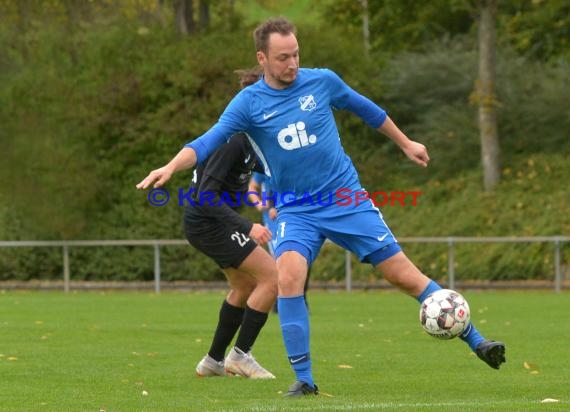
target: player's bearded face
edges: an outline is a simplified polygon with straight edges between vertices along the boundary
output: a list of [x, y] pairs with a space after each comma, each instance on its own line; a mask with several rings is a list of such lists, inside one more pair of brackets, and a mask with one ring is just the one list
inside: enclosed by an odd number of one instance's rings
[[269, 45], [267, 55], [263, 54], [260, 62], [264, 68], [266, 79], [271, 86], [276, 87], [286, 87], [293, 83], [296, 78], [299, 66], [299, 47], [295, 35], [292, 33], [286, 36], [276, 33], [270, 34]]

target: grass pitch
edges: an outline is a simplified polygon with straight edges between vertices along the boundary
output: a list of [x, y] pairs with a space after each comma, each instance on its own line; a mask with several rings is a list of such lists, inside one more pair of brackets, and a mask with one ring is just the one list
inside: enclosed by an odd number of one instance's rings
[[[568, 293], [538, 292], [464, 292], [471, 305], [473, 322], [487, 336], [507, 343], [507, 363], [497, 372], [475, 357], [462, 341], [438, 341], [423, 332], [418, 321], [418, 303], [397, 292], [332, 292], [310, 291], [312, 355], [315, 379], [322, 392], [322, 396], [283, 400], [282, 393], [295, 380], [287, 362], [276, 315], [271, 315], [254, 349], [255, 357], [278, 378], [270, 381], [258, 381], [241, 378], [196, 378], [194, 367], [208, 349], [224, 294], [220, 292], [196, 293], [171, 292], [159, 294], [124, 292], [81, 292], [66, 294], [58, 292], [1, 292], [0, 297], [0, 411], [285, 411], [344, 410], [453, 411], [545, 411], [570, 409], [570, 301]], [[559, 402], [540, 403], [546, 399], [555, 399]]]

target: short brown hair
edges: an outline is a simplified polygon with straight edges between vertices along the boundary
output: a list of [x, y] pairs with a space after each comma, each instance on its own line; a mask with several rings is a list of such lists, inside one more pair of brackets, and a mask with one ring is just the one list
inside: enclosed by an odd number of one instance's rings
[[272, 18], [267, 20], [256, 28], [253, 34], [256, 51], [260, 51], [267, 54], [270, 33], [278, 33], [282, 35], [295, 34], [296, 31], [295, 26], [284, 17], [278, 17], [276, 18]]
[[236, 70], [233, 72], [238, 75], [239, 79], [240, 87], [244, 88], [257, 82], [260, 78], [263, 73], [262, 69], [259, 65], [249, 69], [244, 69]]

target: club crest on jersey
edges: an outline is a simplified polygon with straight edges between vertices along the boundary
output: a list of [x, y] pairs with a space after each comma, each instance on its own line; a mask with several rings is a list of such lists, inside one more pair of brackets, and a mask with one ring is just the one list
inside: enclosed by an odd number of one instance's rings
[[312, 94], [307, 96], [299, 97], [299, 101], [301, 110], [306, 111], [311, 111], [317, 107], [317, 104]]

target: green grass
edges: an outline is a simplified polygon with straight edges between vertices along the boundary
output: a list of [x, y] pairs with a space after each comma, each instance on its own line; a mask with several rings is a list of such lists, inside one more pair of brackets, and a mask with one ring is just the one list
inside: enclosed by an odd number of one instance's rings
[[[418, 307], [414, 300], [395, 292], [330, 292], [312, 291], [310, 295], [312, 330], [312, 352], [315, 378], [324, 396], [299, 399], [282, 399], [281, 393], [295, 380], [286, 360], [276, 316], [272, 314], [253, 351], [260, 362], [278, 377], [271, 381], [251, 381], [241, 378], [195, 378], [194, 366], [208, 349], [223, 293], [162, 293], [79, 292], [66, 295], [60, 292], [1, 292], [0, 300], [0, 411], [213, 411], [348, 410], [529, 411], [566, 410], [570, 409], [568, 344], [570, 340], [569, 295], [549, 292], [505, 292], [465, 293], [471, 304], [475, 324], [490, 337], [507, 342], [507, 364], [499, 371], [491, 369], [471, 354], [461, 341], [438, 341], [423, 333], [417, 319]], [[544, 398], [556, 398], [560, 403], [540, 404]]]

